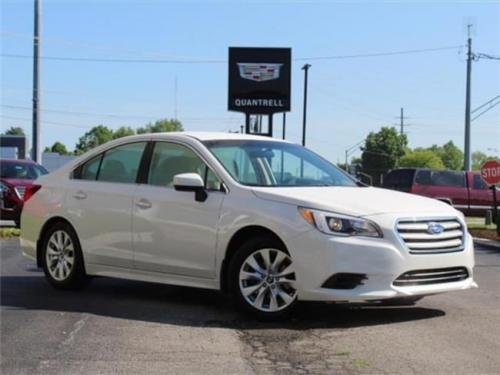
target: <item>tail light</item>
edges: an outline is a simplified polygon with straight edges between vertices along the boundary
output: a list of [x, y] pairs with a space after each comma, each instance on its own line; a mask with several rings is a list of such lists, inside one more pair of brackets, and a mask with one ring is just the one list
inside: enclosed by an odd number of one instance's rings
[[41, 187], [41, 185], [34, 184], [32, 185], [26, 186], [26, 187], [23, 200], [24, 200], [24, 202], [28, 201]]

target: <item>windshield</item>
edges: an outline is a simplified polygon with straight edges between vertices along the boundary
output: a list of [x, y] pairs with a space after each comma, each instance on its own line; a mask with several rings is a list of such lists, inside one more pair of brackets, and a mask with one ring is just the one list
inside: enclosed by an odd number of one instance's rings
[[24, 179], [28, 179], [33, 180], [40, 176], [48, 173], [43, 167], [35, 164], [23, 163], [18, 163], [10, 161], [6, 162], [2, 161], [0, 164], [0, 178]]
[[291, 187], [306, 186], [356, 186], [356, 181], [327, 161], [311, 151], [301, 146], [282, 142], [251, 140], [221, 140], [203, 142], [222, 164], [235, 180], [244, 185], [257, 186], [287, 186]]

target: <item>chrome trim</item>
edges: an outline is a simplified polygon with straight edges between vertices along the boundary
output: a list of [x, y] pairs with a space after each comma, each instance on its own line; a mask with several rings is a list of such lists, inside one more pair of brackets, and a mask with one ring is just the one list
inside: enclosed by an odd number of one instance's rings
[[[446, 216], [430, 217], [426, 216], [424, 217], [406, 217], [400, 218], [395, 221], [394, 230], [401, 246], [411, 254], [414, 255], [438, 254], [449, 253], [464, 251], [467, 230], [465, 225], [457, 216]], [[460, 240], [462, 245], [449, 248], [436, 247], [432, 248], [423, 249], [413, 248], [412, 250], [399, 231], [399, 224], [413, 224], [414, 226], [407, 229], [424, 231], [424, 229], [415, 225], [425, 221], [425, 225], [430, 222], [440, 222], [444, 221], [453, 221], [457, 223], [458, 227], [447, 225], [447, 229], [452, 230], [456, 228], [460, 228], [461, 232]], [[438, 241], [428, 242], [430, 244], [445, 240], [438, 234], [434, 238]], [[424, 234], [422, 233], [414, 233], [417, 234]], [[457, 238], [458, 241], [458, 236], [452, 238]], [[451, 240], [447, 241], [451, 243]]]

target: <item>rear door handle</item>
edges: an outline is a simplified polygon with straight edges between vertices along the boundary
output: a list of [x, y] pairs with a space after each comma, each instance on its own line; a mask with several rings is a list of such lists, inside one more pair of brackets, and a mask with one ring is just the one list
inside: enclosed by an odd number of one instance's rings
[[85, 199], [87, 198], [87, 194], [85, 192], [81, 191], [78, 191], [72, 196], [76, 199], [80, 199], [79, 200]]
[[141, 209], [148, 209], [152, 207], [152, 203], [149, 200], [142, 198], [136, 202], [136, 206]]

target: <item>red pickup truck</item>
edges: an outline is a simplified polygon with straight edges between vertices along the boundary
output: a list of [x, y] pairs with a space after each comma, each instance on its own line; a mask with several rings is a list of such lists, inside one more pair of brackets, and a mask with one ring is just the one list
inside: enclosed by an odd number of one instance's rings
[[[493, 210], [493, 192], [488, 186], [481, 176], [480, 172], [470, 172], [446, 170], [436, 170], [416, 168], [402, 168], [390, 171], [384, 179], [383, 187], [390, 189], [412, 193], [434, 198], [448, 203], [469, 216], [484, 216], [487, 210]], [[497, 191], [497, 199], [500, 199], [500, 193]]]

